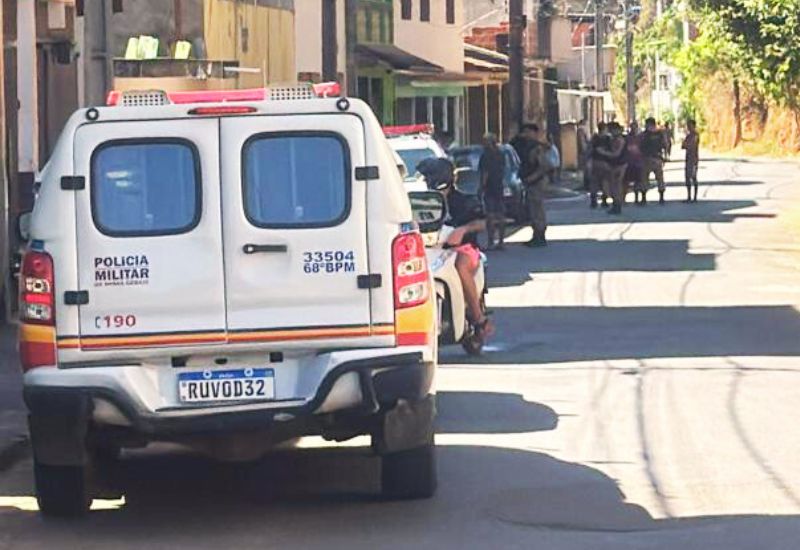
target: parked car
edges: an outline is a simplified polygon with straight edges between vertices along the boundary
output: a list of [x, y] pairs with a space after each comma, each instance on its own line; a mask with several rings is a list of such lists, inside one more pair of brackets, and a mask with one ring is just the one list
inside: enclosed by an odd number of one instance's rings
[[71, 116], [41, 177], [42, 187], [31, 216], [20, 227], [29, 243], [20, 267], [20, 355], [32, 443], [36, 492], [41, 512], [52, 515], [76, 515], [87, 511], [93, 497], [92, 464], [116, 457], [121, 449], [159, 441], [182, 443], [225, 460], [251, 460], [286, 440], [313, 434], [337, 441], [368, 434], [382, 461], [382, 492], [389, 498], [428, 498], [436, 491], [433, 381], [436, 369], [436, 295], [424, 248], [394, 156], [370, 107], [358, 99], [318, 98], [304, 89], [281, 89], [276, 98], [245, 97], [243, 91], [169, 94], [137, 91], [114, 96], [118, 106], [83, 109]]
[[[504, 178], [504, 201], [507, 215], [519, 223], [525, 222], [527, 215], [525, 188], [519, 175], [520, 165], [520, 160], [514, 148], [506, 143], [500, 146], [506, 160]], [[470, 194], [477, 194], [480, 184], [480, 175], [478, 171], [479, 162], [484, 148], [478, 145], [458, 147], [450, 150], [450, 155], [457, 169], [459, 169], [458, 187], [460, 191]]]

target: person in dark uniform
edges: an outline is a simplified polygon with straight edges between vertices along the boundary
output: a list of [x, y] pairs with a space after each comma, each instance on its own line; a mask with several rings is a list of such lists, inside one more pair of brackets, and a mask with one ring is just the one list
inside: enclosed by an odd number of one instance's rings
[[545, 158], [547, 148], [540, 139], [540, 129], [535, 123], [524, 124], [519, 134], [511, 142], [521, 160], [520, 177], [526, 186], [526, 198], [533, 231], [532, 239], [525, 244], [530, 247], [547, 247], [546, 233], [547, 227], [547, 219], [544, 204], [545, 194], [551, 169]]
[[612, 122], [607, 125], [611, 133], [611, 138], [607, 148], [602, 146], [598, 152], [605, 160], [608, 166], [607, 177], [609, 192], [613, 202], [612, 206], [609, 210], [609, 214], [618, 215], [622, 213], [622, 207], [624, 203], [624, 179], [627, 167], [627, 145], [622, 126], [618, 123]]
[[484, 148], [479, 162], [480, 184], [479, 194], [483, 197], [487, 219], [487, 227], [488, 245], [490, 250], [500, 250], [504, 249], [505, 225], [505, 210], [503, 193], [505, 169], [505, 155], [499, 147], [497, 137], [491, 133], [484, 135]]
[[643, 157], [643, 168], [642, 177], [639, 190], [641, 192], [642, 200], [641, 204], [647, 205], [646, 195], [649, 185], [649, 177], [652, 172], [655, 176], [658, 186], [660, 204], [665, 204], [665, 185], [663, 169], [664, 165], [664, 160], [665, 140], [661, 131], [657, 128], [655, 118], [647, 118], [646, 123], [645, 130], [640, 139], [640, 147]]
[[591, 143], [591, 168], [590, 193], [590, 207], [594, 209], [598, 207], [598, 195], [602, 191], [603, 196], [602, 201], [603, 206], [607, 206], [607, 198], [610, 194], [608, 183], [609, 173], [608, 159], [599, 151], [609, 149], [611, 138], [607, 131], [607, 125], [603, 122], [599, 122], [597, 128], [597, 133], [592, 136]]

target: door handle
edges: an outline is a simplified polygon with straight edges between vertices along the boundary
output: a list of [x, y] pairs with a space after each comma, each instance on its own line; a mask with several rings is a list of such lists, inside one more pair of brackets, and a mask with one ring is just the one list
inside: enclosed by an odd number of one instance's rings
[[245, 244], [243, 247], [243, 253], [250, 255], [260, 253], [285, 253], [289, 250], [287, 245], [268, 244]]

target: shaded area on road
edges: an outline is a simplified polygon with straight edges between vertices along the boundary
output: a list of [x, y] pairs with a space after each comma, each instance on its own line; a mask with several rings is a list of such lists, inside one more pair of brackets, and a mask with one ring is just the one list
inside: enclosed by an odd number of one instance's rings
[[623, 223], [627, 222], [646, 223], [690, 222], [705, 223], [732, 223], [738, 219], [751, 218], [757, 219], [766, 218], [775, 218], [774, 214], [763, 213], [739, 212], [734, 211], [757, 206], [756, 201], [746, 200], [701, 200], [697, 203], [687, 204], [682, 203], [683, 195], [671, 190], [667, 194], [668, 203], [660, 206], [657, 201], [648, 203], [645, 207], [637, 206], [628, 202], [621, 216], [609, 216], [604, 209], [591, 210], [588, 206], [588, 197], [585, 207], [577, 210], [573, 207], [568, 209], [564, 208], [548, 208], [549, 217], [548, 222], [551, 226]]
[[[41, 523], [33, 512], [24, 512], [8, 506], [0, 508], [0, 527], [14, 539], [14, 548], [37, 548], [49, 545], [60, 548], [185, 547], [200, 548], [275, 546], [286, 544], [304, 548], [353, 548], [534, 547], [543, 536], [552, 542], [572, 540], [581, 533], [603, 532], [605, 537], [586, 539], [589, 548], [640, 548], [646, 539], [648, 547], [671, 547], [687, 537], [698, 546], [780, 548], [800, 533], [800, 519], [796, 516], [727, 516], [656, 520], [642, 507], [628, 502], [613, 479], [593, 468], [559, 460], [538, 452], [479, 446], [440, 446], [441, 491], [430, 501], [382, 503], [374, 496], [379, 473], [378, 462], [363, 449], [322, 449], [284, 452], [254, 464], [222, 465], [192, 456], [149, 456], [122, 461], [112, 477], [126, 495], [127, 504], [116, 510], [95, 511], [82, 521]], [[740, 546], [750, 533], [758, 545]], [[29, 494], [23, 482], [15, 493]], [[0, 502], [8, 501], [10, 495], [4, 493]]]
[[732, 307], [546, 307], [494, 308], [497, 333], [491, 343], [501, 350], [471, 359], [455, 348], [444, 349], [440, 359], [442, 363], [514, 363], [539, 364], [560, 362], [685, 357], [748, 356], [800, 356], [800, 314], [793, 306], [740, 306]]
[[550, 246], [545, 250], [530, 252], [532, 262], [505, 262], [495, 270], [490, 263], [490, 273], [491, 287], [516, 286], [527, 281], [538, 273], [582, 272], [586, 273], [614, 271], [618, 272], [627, 271], [654, 272], [677, 271], [712, 271], [716, 269], [716, 255], [704, 253], [693, 254], [689, 252], [689, 240], [649, 240], [607, 241], [588, 239], [575, 239], [573, 240], [550, 240]]
[[553, 409], [545, 405], [526, 401], [522, 395], [505, 393], [479, 392], [439, 392], [437, 396], [437, 433], [520, 433], [555, 430], [558, 423], [558, 417]]

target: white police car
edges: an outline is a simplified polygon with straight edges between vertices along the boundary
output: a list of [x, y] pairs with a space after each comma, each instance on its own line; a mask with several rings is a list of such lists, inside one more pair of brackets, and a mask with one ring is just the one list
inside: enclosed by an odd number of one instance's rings
[[435, 492], [432, 385], [436, 364], [435, 305], [425, 253], [391, 149], [369, 107], [359, 100], [323, 96], [336, 90], [301, 88], [201, 93], [112, 93], [110, 106], [80, 110], [70, 118], [41, 177], [41, 189], [29, 222], [29, 243], [20, 272], [21, 321], [20, 346], [40, 508], [45, 514], [70, 515], [86, 511], [93, 495], [88, 473], [95, 459], [155, 440], [196, 445], [226, 459], [253, 459], [281, 441], [312, 434], [339, 441], [367, 433], [382, 458], [382, 491], [392, 498], [426, 498]]
[[384, 127], [384, 133], [389, 139], [389, 144], [405, 165], [405, 173], [404, 178], [406, 190], [410, 192], [415, 191], [427, 191], [427, 186], [424, 179], [417, 170], [418, 165], [424, 160], [430, 158], [447, 158], [447, 154], [441, 146], [432, 136], [433, 126], [429, 124], [416, 124], [418, 125]]

